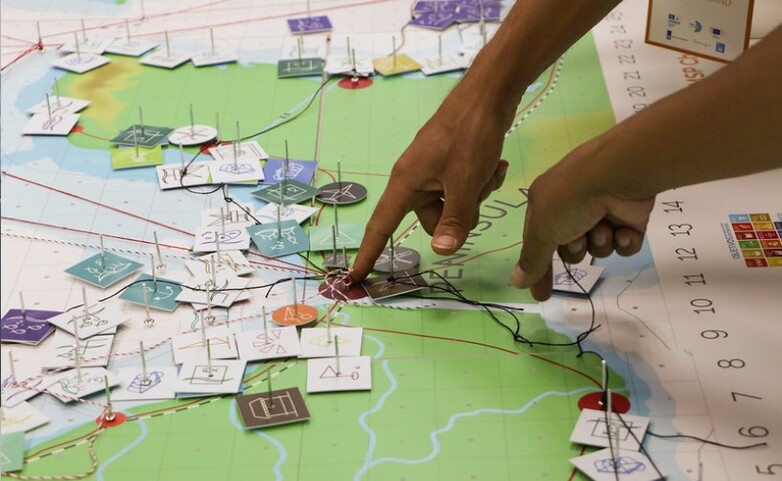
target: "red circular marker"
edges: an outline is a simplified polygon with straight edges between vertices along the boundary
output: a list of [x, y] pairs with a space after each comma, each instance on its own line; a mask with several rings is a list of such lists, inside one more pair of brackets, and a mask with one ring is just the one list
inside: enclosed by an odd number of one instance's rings
[[96, 420], [96, 424], [101, 427], [107, 428], [119, 426], [125, 422], [127, 418], [127, 416], [120, 412], [114, 412], [114, 418], [110, 421], [106, 420], [103, 413]]
[[338, 86], [345, 89], [354, 90], [366, 88], [372, 86], [373, 82], [370, 78], [366, 77], [357, 77], [354, 82], [353, 77], [345, 77], [338, 82]]
[[361, 299], [367, 297], [367, 292], [358, 284], [349, 284], [338, 278], [333, 278], [325, 281], [318, 286], [318, 291], [322, 296], [332, 300], [340, 301]]
[[317, 309], [311, 306], [303, 304], [297, 304], [295, 305], [287, 305], [279, 308], [272, 312], [272, 317], [273, 321], [278, 324], [284, 326], [305, 326], [317, 322], [318, 318], [318, 313]]
[[[605, 411], [607, 407], [602, 404], [601, 403], [604, 393], [599, 391], [597, 392], [590, 393], [580, 398], [578, 402], [578, 406], [580, 410], [589, 409], [601, 411]], [[620, 414], [624, 414], [628, 412], [631, 406], [629, 399], [612, 391], [611, 395], [612, 407], [612, 411]]]

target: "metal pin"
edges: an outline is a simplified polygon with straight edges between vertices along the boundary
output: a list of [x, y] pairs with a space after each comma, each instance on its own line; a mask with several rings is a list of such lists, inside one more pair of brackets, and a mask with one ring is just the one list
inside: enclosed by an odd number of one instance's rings
[[352, 82], [357, 84], [358, 80], [358, 75], [356, 57], [355, 50], [354, 48], [351, 52], [352, 60], [352, 67], [353, 75]]
[[341, 166], [341, 161], [337, 159], [337, 177], [338, 187], [341, 191], [342, 187], [342, 183]]
[[238, 167], [239, 149], [241, 140], [240, 127], [239, 121], [236, 121], [236, 140], [233, 144], [233, 152], [234, 168], [236, 173], [238, 173]]
[[73, 33], [74, 37], [75, 47], [77, 55], [77, 59], [78, 63], [82, 63], [80, 44], [76, 32]]
[[211, 55], [215, 55], [215, 43], [213, 30], [214, 29], [210, 28], [210, 37], [211, 51]]
[[336, 226], [332, 224], [331, 232], [332, 230], [332, 258], [334, 263], [338, 262], [337, 261], [337, 246], [336, 237], [337, 239], [336, 232]]
[[392, 36], [392, 63], [395, 68], [397, 63], [396, 59], [397, 57], [396, 40], [395, 36]]
[[131, 37], [129, 19], [125, 18], [126, 36], [126, 45], [131, 45]]
[[332, 314], [330, 309], [327, 309], [327, 323], [326, 327], [327, 331], [327, 341], [330, 345], [332, 342], [332, 333], [331, 329], [332, 321]]
[[22, 319], [26, 319], [26, 312], [24, 300], [23, 295], [23, 294], [20, 290], [19, 294], [20, 308]]
[[192, 102], [189, 106], [189, 111], [191, 130], [191, 136], [195, 137], [194, 120], [193, 107]]
[[296, 285], [296, 279], [291, 277], [292, 292], [294, 311], [297, 316], [298, 313], [298, 303]]
[[56, 76], [54, 80], [55, 94], [56, 100], [56, 104], [59, 108], [61, 105], [60, 92], [58, 79]]
[[[221, 207], [220, 208], [221, 229], [222, 236], [225, 236], [225, 214], [224, 209], [225, 208]], [[219, 238], [216, 238], [216, 244], [219, 244]], [[217, 234], [216, 231], [215, 234]]]
[[104, 383], [107, 403], [106, 404], [106, 409], [105, 413], [103, 417], [104, 421], [110, 422], [114, 421], [115, 417], [111, 400], [110, 392], [110, 388], [109, 384], [108, 377], [104, 375]]
[[310, 0], [306, 0], [306, 4], [307, 18], [311, 18], [310, 4]]
[[288, 179], [288, 172], [289, 156], [288, 143], [287, 138], [284, 142], [285, 148], [285, 159], [283, 165], [283, 182], [286, 182]]
[[206, 320], [211, 326], [215, 321], [215, 316], [212, 315], [211, 287], [207, 281], [206, 286], [206, 295], [207, 313]]
[[164, 32], [165, 40], [166, 58], [170, 58], [170, 45], [168, 32], [167, 30]]
[[135, 151], [135, 156], [136, 158], [140, 157], [138, 140], [137, 127], [135, 124], [133, 127], [133, 140]]
[[153, 284], [153, 292], [157, 292], [158, 288], [157, 283], [157, 273], [155, 267], [155, 255], [150, 253], [150, 261], [151, 273]]
[[8, 351], [7, 352], [9, 364], [9, 368], [11, 376], [12, 386], [17, 386], [18, 382], [15, 370], [15, 363], [11, 349], [10, 348], [6, 350]]
[[299, 66], [301, 66], [302, 59], [303, 41], [303, 34], [298, 37], [297, 41], [297, 45], [298, 57]]
[[101, 269], [105, 268], [105, 250], [103, 237], [102, 233], [99, 237], [100, 248], [101, 262]]
[[46, 99], [47, 109], [48, 115], [50, 122], [52, 119], [52, 110], [51, 106], [50, 97], [48, 93], [45, 95]]
[[443, 62], [442, 59], [442, 36], [440, 33], [438, 36], [438, 62], [441, 66]]
[[208, 377], [213, 377], [214, 375], [212, 371], [211, 345], [210, 344], [211, 339], [207, 339], [206, 341], [207, 353], [207, 363]]
[[439, 13], [439, 0], [435, 0], [435, 13]]
[[346, 53], [349, 57], [352, 50], [351, 47], [350, 38], [349, 36], [346, 37], [347, 45], [347, 49]]
[[612, 397], [611, 390], [609, 389], [605, 392], [607, 392], [607, 401], [606, 424], [606, 431], [608, 438], [609, 447], [615, 460], [617, 457], [617, 453], [613, 449], [613, 444], [615, 441], [614, 437], [611, 435], [612, 429], [613, 420]]
[[216, 269], [215, 256], [211, 254], [210, 259], [211, 281], [213, 286], [217, 285], [216, 273]]
[[277, 225], [277, 235], [278, 239], [280, 240], [282, 239], [281, 226], [281, 205], [278, 204], [276, 209]]
[[142, 285], [143, 299], [145, 308], [146, 316], [144, 323], [145, 326], [150, 327], [155, 324], [155, 320], [152, 318], [149, 304], [147, 287], [146, 282], [143, 282]]
[[487, 41], [487, 32], [485, 22], [485, 18], [484, 5], [483, 0], [479, 0], [479, 27], [483, 40], [483, 45], [486, 45]]
[[[89, 305], [87, 299], [86, 288], [82, 287], [83, 308], [85, 319], [86, 320], [88, 319], [89, 315]], [[74, 331], [77, 331], [77, 323], [74, 317]]]
[[389, 280], [393, 280], [394, 276], [394, 250], [393, 237], [389, 237]]
[[220, 134], [219, 136], [220, 130], [220, 119], [219, 114], [217, 111], [215, 114], [215, 127], [217, 135], [216, 136], [215, 141], [218, 145], [220, 142]]
[[269, 343], [268, 324], [267, 320], [267, 316], [265, 306], [262, 306], [262, 316], [264, 333], [264, 337], [266, 341], [266, 343]]
[[81, 19], [81, 27], [82, 37], [85, 43], [87, 42], [86, 30], [85, 25], [84, 19]]
[[156, 231], [153, 231], [153, 235], [155, 244], [157, 257], [158, 259], [158, 263], [155, 269], [163, 273], [167, 267], [163, 261], [161, 250], [158, 238]]
[[605, 360], [601, 360], [601, 387], [602, 395], [599, 403], [602, 407], [605, 401], [606, 392], [607, 388], [607, 364]]
[[149, 386], [152, 381], [148, 374], [144, 348], [143, 341], [139, 341], [142, 370], [142, 377], [140, 382], [142, 386]]
[[36, 21], [36, 29], [38, 41], [38, 44], [42, 46], [43, 45], [42, 40], [42, 38], [40, 26], [40, 22]]
[[139, 122], [141, 131], [142, 138], [145, 137], [145, 128], [143, 120], [143, 111], [141, 106], [139, 106], [138, 109]]
[[339, 237], [339, 228], [338, 207], [338, 203], [335, 202], [333, 205], [334, 209], [334, 224], [337, 237], [338, 235]]
[[145, 4], [144, 0], [140, 0], [141, 15], [141, 19], [143, 20], [146, 19]]
[[340, 364], [340, 360], [339, 345], [338, 336], [335, 335], [334, 338], [335, 355], [336, 365], [336, 377], [340, 377], [341, 373]]
[[[74, 350], [74, 359], [75, 365], [77, 372], [77, 379], [80, 384], [82, 378], [81, 367], [81, 363], [79, 351], [80, 351], [80, 339], [78, 327], [78, 320], [75, 316], [73, 319], [74, 326], [73, 330], [75, 339]], [[84, 305], [84, 309], [85, 321], [89, 318], [89, 313], [86, 292], [86, 288], [82, 287], [82, 294]]]
[[199, 318], [200, 322], [200, 328], [201, 334], [202, 344], [206, 344], [205, 324], [205, 320], [203, 315], [203, 311], [198, 311], [197, 314]]
[[343, 245], [342, 248], [342, 259], [344, 263], [344, 268], [347, 269], [348, 267], [348, 259], [346, 251], [346, 246]]
[[271, 368], [270, 367], [267, 371], [266, 381], [267, 385], [267, 389], [268, 403], [269, 407], [273, 407], [274, 403], [272, 392], [271, 372]]

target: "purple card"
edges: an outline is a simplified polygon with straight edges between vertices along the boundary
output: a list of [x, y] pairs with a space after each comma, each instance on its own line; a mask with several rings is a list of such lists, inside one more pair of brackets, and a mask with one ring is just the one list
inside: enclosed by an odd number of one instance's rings
[[304, 184], [310, 184], [317, 168], [317, 161], [295, 160], [288, 160], [287, 171], [284, 167], [284, 160], [276, 158], [269, 158], [264, 167], [264, 183], [275, 184], [283, 180], [286, 175], [288, 180], [295, 180]]
[[430, 12], [419, 15], [420, 16], [410, 21], [409, 24], [411, 25], [438, 30], [443, 30], [456, 22], [455, 13], [439, 12]]
[[323, 16], [308, 17], [296, 18], [287, 20], [291, 33], [295, 34], [314, 33], [332, 31], [332, 24], [327, 16], [323, 15]]
[[[480, 9], [481, 0], [445, 0], [441, 1], [429, 0], [421, 0], [416, 3], [413, 8], [413, 13], [440, 12], [454, 12], [464, 7], [469, 7], [473, 6]], [[487, 6], [499, 4], [499, 0], [484, 0], [483, 4], [485, 10]]]
[[21, 309], [10, 309], [0, 320], [0, 339], [4, 342], [11, 342], [36, 345], [49, 335], [55, 329], [53, 325], [45, 320], [62, 313], [60, 312], [40, 310], [25, 310], [23, 317]]
[[[461, 6], [455, 13], [456, 17], [456, 21], [463, 23], [468, 22], [476, 22], [480, 21], [480, 7], [476, 6]], [[496, 4], [494, 5], [485, 5], [483, 8], [483, 17], [485, 21], [500, 21], [500, 5]]]

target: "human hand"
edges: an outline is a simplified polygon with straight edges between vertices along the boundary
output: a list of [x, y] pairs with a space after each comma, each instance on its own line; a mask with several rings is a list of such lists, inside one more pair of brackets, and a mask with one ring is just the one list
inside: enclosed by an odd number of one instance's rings
[[540, 302], [550, 298], [552, 287], [552, 257], [557, 249], [563, 262], [574, 263], [580, 262], [588, 250], [594, 257], [607, 257], [614, 251], [623, 256], [633, 255], [640, 250], [655, 196], [636, 198], [627, 194], [628, 188], [621, 175], [607, 175], [599, 169], [591, 169], [599, 145], [595, 140], [576, 149], [559, 163], [537, 178], [530, 187], [524, 230], [524, 240], [519, 261], [512, 274], [512, 283], [518, 288], [530, 288], [533, 297]]
[[448, 255], [458, 250], [464, 243], [470, 230], [477, 224], [480, 203], [502, 185], [509, 164], [500, 158], [504, 135], [512, 119], [512, 109], [509, 116], [485, 105], [478, 96], [470, 94], [466, 100], [455, 88], [428, 122], [421, 128], [413, 141], [393, 167], [389, 181], [366, 227], [364, 237], [350, 277], [355, 283], [366, 277], [396, 229], [408, 212], [414, 211], [425, 231], [433, 237], [431, 244], [433, 250], [440, 255]]

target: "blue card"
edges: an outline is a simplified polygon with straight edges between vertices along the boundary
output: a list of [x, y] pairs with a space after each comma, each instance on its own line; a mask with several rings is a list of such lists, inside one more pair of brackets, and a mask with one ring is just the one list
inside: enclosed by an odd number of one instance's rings
[[135, 304], [144, 305], [144, 288], [147, 292], [147, 300], [149, 307], [170, 312], [176, 309], [178, 303], [175, 298], [183, 291], [179, 283], [158, 277], [156, 283], [149, 274], [141, 274], [130, 287], [126, 288], [119, 298]]
[[[287, 180], [294, 180], [306, 184], [310, 184], [317, 168], [317, 162], [304, 160], [289, 160], [286, 174]], [[266, 162], [264, 169], [264, 180], [269, 183], [277, 183], [284, 180], [284, 160], [275, 158], [269, 158]]]
[[309, 250], [309, 238], [298, 223], [294, 220], [288, 220], [280, 223], [278, 227], [277, 223], [271, 224], [258, 225], [247, 227], [249, 233], [253, 242], [262, 254], [269, 257], [279, 257]]

